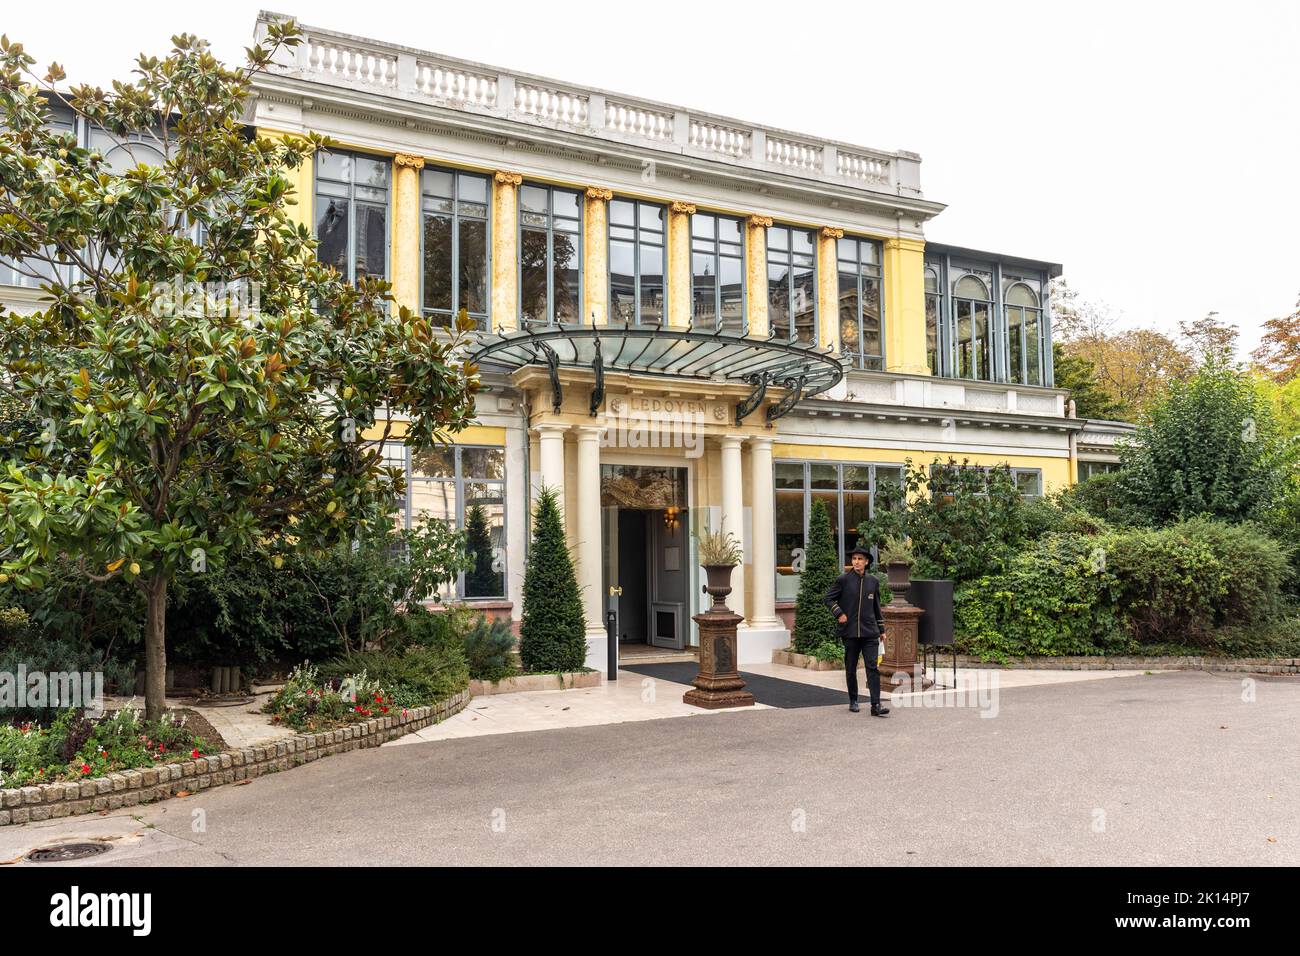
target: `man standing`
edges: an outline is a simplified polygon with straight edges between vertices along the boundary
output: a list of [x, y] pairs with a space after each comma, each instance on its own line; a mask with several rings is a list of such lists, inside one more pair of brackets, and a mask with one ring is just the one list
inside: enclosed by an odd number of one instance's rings
[[851, 570], [840, 575], [829, 589], [824, 601], [838, 620], [837, 633], [844, 645], [846, 676], [851, 712], [859, 712], [858, 698], [857, 665], [860, 654], [865, 658], [872, 716], [883, 717], [889, 713], [889, 708], [881, 706], [881, 687], [878, 666], [878, 641], [883, 640], [885, 629], [879, 599], [879, 583], [875, 576], [866, 573], [871, 561], [870, 551], [859, 542], [850, 552]]

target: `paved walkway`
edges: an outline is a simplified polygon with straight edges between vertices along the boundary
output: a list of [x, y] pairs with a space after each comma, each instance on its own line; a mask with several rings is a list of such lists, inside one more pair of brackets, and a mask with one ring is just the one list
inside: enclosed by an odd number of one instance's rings
[[[493, 695], [473, 699], [464, 711], [443, 722], [383, 745], [389, 747], [426, 742], [499, 734], [571, 728], [679, 717], [694, 717], [770, 709], [764, 705], [726, 710], [708, 710], [684, 703], [681, 697], [690, 687], [620, 669], [618, 681], [592, 688]], [[1138, 671], [1094, 671], [958, 669], [959, 688], [890, 695], [901, 706], [951, 705], [974, 694], [1018, 687], [1111, 679], [1146, 673]], [[816, 671], [769, 663], [745, 666], [752, 673], [840, 690], [846, 685], [842, 671]], [[953, 685], [952, 670], [941, 668], [937, 673], [938, 683]]]
[[114, 848], [89, 865], [671, 865], [1204, 865], [1300, 865], [1300, 747], [1300, 679], [1258, 679], [1245, 694], [1242, 680], [1194, 671], [1147, 676], [1060, 680], [1005, 689], [995, 720], [969, 708], [899, 708], [884, 721], [838, 707], [749, 710], [712, 719], [656, 720], [371, 748], [330, 757], [287, 772], [130, 810], [0, 828], [0, 860], [15, 860], [33, 848], [69, 840], [107, 839]]

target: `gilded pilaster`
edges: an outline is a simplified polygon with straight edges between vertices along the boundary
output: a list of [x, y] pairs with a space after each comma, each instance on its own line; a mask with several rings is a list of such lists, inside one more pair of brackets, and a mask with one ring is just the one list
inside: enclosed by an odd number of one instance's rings
[[424, 157], [399, 153], [394, 157], [393, 222], [392, 247], [392, 292], [395, 302], [416, 312], [420, 311], [420, 172], [425, 164]]
[[926, 350], [924, 273], [924, 240], [904, 237], [895, 237], [884, 240], [883, 261], [885, 292], [885, 359], [887, 371], [922, 375], [929, 374]]
[[668, 310], [667, 323], [670, 327], [687, 328], [691, 325], [691, 305], [692, 301], [690, 243], [691, 219], [697, 208], [691, 203], [675, 201], [669, 206], [667, 244], [667, 298]]
[[754, 214], [749, 217], [746, 224], [746, 283], [747, 329], [749, 335], [764, 338], [768, 336], [770, 328], [769, 316], [766, 253], [766, 229], [773, 225], [772, 217]]
[[518, 292], [517, 281], [518, 255], [518, 189], [522, 182], [522, 174], [498, 170], [493, 177], [492, 232], [492, 330], [497, 332], [517, 329]]
[[582, 322], [608, 323], [609, 301], [608, 245], [608, 203], [613, 197], [612, 190], [600, 187], [588, 187], [585, 192], [583, 257], [584, 263], [584, 306]]
[[827, 226], [820, 229], [817, 248], [819, 333], [818, 343], [823, 346], [830, 344], [838, 355], [842, 347], [839, 324], [837, 241], [845, 235], [842, 229]]

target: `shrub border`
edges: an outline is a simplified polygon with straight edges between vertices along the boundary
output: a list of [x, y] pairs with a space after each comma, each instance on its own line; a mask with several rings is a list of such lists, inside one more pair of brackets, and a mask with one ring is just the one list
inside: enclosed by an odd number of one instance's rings
[[[1229, 658], [1209, 656], [1032, 656], [1010, 657], [1004, 662], [982, 660], [978, 657], [958, 654], [958, 668], [1050, 669], [1057, 670], [1199, 670], [1211, 672], [1229, 672], [1275, 674], [1300, 674], [1300, 658]], [[941, 648], [940, 666], [945, 665]]]
[[195, 792], [292, 768], [329, 755], [379, 745], [447, 719], [465, 708], [472, 696], [468, 688], [436, 704], [327, 731], [301, 734], [258, 746], [229, 750], [191, 760], [117, 772], [100, 777], [0, 790], [0, 826], [41, 821], [136, 806], [170, 798], [183, 791]]

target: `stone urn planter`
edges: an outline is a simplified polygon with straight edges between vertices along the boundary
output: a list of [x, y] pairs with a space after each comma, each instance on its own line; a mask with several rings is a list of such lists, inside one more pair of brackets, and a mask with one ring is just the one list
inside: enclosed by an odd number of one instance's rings
[[702, 590], [712, 598], [712, 604], [709, 611], [729, 611], [724, 601], [731, 592], [731, 579], [735, 565], [703, 565], [707, 581]]
[[887, 580], [892, 593], [891, 604], [901, 606], [909, 605], [906, 596], [910, 588], [910, 573], [911, 563], [895, 561], [886, 565]]

